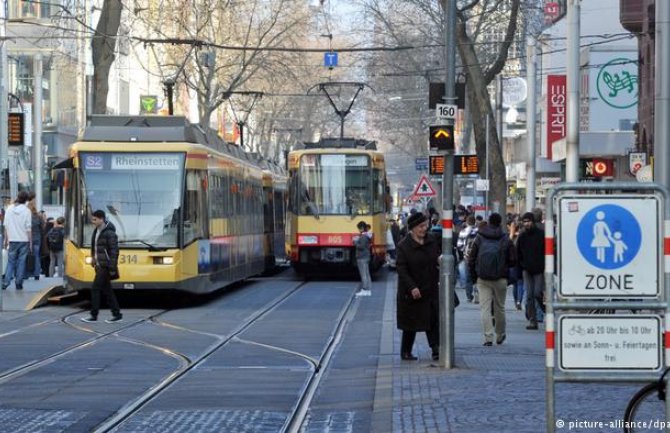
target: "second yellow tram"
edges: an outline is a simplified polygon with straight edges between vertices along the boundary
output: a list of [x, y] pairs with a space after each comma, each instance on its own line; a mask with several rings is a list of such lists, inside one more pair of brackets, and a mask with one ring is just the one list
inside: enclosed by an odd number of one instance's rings
[[371, 269], [375, 270], [384, 263], [386, 254], [386, 215], [389, 205], [384, 155], [377, 150], [373, 142], [352, 139], [334, 140], [327, 139], [300, 150], [291, 151], [288, 156], [289, 184], [289, 197], [286, 222], [286, 251], [293, 267], [299, 272], [309, 272], [348, 269], [354, 271], [356, 264], [353, 241], [358, 232], [356, 226], [361, 220], [369, 225], [372, 234]]

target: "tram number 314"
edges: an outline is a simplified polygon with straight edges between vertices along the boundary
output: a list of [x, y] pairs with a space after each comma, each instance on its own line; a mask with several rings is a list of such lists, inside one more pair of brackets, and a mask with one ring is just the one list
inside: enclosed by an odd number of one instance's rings
[[129, 254], [121, 254], [118, 259], [118, 263], [121, 264], [136, 264], [138, 263], [138, 259], [137, 255]]
[[604, 275], [602, 274], [586, 274], [587, 283], [586, 283], [585, 290], [634, 290], [633, 279], [633, 274]]

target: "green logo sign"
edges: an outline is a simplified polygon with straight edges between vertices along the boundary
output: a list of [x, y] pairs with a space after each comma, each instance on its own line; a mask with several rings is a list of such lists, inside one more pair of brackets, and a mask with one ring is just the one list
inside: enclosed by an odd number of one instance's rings
[[614, 108], [623, 109], [631, 107], [638, 103], [638, 87], [637, 64], [634, 60], [622, 58], [616, 58], [607, 63], [600, 69], [597, 80], [597, 90], [600, 97], [604, 102]]
[[140, 114], [157, 114], [157, 97], [154, 95], [140, 95]]

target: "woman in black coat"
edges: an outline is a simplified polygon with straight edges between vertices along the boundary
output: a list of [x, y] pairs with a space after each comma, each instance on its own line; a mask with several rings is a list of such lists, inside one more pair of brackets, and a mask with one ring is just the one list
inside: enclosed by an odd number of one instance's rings
[[397, 267], [398, 279], [397, 302], [397, 327], [402, 331], [401, 356], [402, 360], [417, 360], [418, 358], [411, 353], [417, 332], [426, 332], [428, 342], [432, 350], [432, 358], [437, 361], [439, 354], [439, 263], [440, 247], [439, 242], [431, 236], [426, 234], [428, 230], [428, 219], [421, 213], [416, 213], [409, 218], [407, 225], [409, 230], [408, 235], [397, 245]]

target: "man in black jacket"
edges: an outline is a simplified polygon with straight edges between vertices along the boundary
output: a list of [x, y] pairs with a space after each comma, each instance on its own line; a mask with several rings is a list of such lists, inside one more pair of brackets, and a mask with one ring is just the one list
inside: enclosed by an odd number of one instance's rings
[[535, 222], [533, 213], [527, 212], [522, 217], [522, 231], [517, 240], [517, 257], [519, 265], [523, 273], [524, 288], [526, 293], [526, 306], [529, 323], [525, 329], [534, 330], [538, 329], [537, 307], [543, 309], [544, 301], [544, 272], [545, 268], [544, 241], [545, 234], [544, 230], [538, 227]]
[[112, 313], [112, 318], [105, 321], [108, 323], [118, 322], [122, 320], [122, 315], [120, 311], [119, 305], [111, 286], [111, 280], [118, 278], [119, 274], [118, 267], [118, 257], [119, 253], [118, 242], [118, 238], [116, 234], [114, 225], [105, 219], [105, 212], [101, 210], [97, 210], [92, 214], [91, 221], [95, 227], [92, 235], [91, 244], [91, 249], [92, 265], [95, 269], [95, 275], [91, 291], [91, 307], [90, 316], [80, 319], [85, 322], [96, 322], [100, 306], [100, 299], [101, 291], [104, 295]]
[[[492, 213], [489, 217], [488, 224], [478, 229], [478, 233], [471, 245], [467, 260], [472, 277], [478, 287], [481, 312], [481, 319], [484, 335], [484, 346], [492, 346], [495, 326], [496, 344], [502, 344], [506, 339], [506, 327], [505, 304], [508, 272], [509, 268], [515, 265], [514, 249], [507, 233], [503, 232], [501, 227], [502, 217], [497, 213]], [[493, 324], [491, 310], [492, 306], [496, 325]]]

